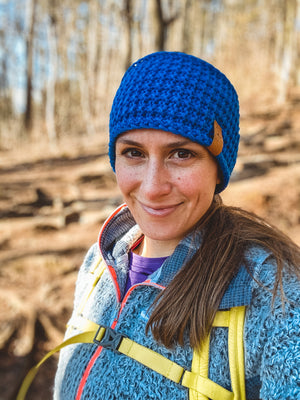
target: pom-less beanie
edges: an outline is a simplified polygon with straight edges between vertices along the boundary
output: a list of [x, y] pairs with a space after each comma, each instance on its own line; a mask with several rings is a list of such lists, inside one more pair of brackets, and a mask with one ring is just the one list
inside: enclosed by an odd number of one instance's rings
[[147, 128], [157, 129], [181, 135], [208, 148], [215, 157], [222, 175], [221, 183], [216, 186], [216, 193], [221, 192], [227, 185], [236, 161], [239, 139], [239, 106], [237, 94], [233, 86], [224, 74], [210, 64], [194, 56], [178, 52], [157, 52], [144, 57], [136, 62], [128, 69], [123, 78], [114, 99], [110, 115], [110, 131], [109, 156], [113, 171], [115, 167], [115, 141], [120, 134], [130, 130]]

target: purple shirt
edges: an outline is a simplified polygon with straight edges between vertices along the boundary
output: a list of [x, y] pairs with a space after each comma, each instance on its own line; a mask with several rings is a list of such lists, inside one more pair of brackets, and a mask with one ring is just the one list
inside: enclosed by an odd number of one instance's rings
[[126, 286], [126, 293], [130, 287], [141, 282], [145, 281], [148, 277], [150, 275], [158, 269], [168, 257], [151, 258], [145, 257], [138, 255], [131, 251], [129, 254], [129, 268]]

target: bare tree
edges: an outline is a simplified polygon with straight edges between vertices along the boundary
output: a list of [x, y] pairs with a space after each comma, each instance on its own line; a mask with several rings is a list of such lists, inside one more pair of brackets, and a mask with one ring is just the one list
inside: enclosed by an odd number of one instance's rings
[[163, 51], [166, 49], [166, 45], [167, 35], [169, 27], [180, 15], [178, 11], [174, 12], [173, 14], [168, 17], [164, 16], [163, 4], [162, 0], [154, 0], [149, 2], [151, 8], [150, 12], [152, 16], [152, 21], [151, 22], [153, 26], [154, 44], [155, 50], [159, 51]]
[[125, 69], [129, 68], [132, 62], [132, 57], [133, 35], [133, 5], [132, 0], [124, 0], [124, 6], [123, 13], [125, 21], [125, 26], [126, 42], [127, 46], [125, 60]]
[[[97, 82], [100, 61], [101, 51], [100, 33], [99, 32], [100, 28], [99, 19], [102, 9], [99, 0], [94, 0], [89, 2], [89, 14], [87, 38], [87, 76], [89, 107], [89, 116], [94, 117], [96, 112], [95, 109]], [[93, 133], [93, 128], [89, 128], [90, 133]], [[90, 124], [93, 124], [92, 117], [90, 120]]]
[[53, 10], [49, 12], [49, 17], [47, 27], [47, 31], [49, 54], [49, 68], [47, 80], [46, 97], [46, 124], [49, 141], [52, 145], [56, 144], [57, 139], [57, 135], [55, 125], [55, 87], [57, 76], [58, 63], [57, 56], [57, 50], [56, 27], [56, 17]]
[[92, 112], [95, 96], [96, 80], [97, 62], [98, 64], [97, 55], [99, 50], [98, 37], [99, 0], [90, 0], [87, 17], [84, 21], [85, 23], [85, 31], [86, 39], [81, 46], [81, 51], [79, 79], [81, 94], [81, 100], [83, 117], [85, 122], [85, 126], [86, 132], [90, 135], [94, 135], [93, 112]]
[[32, 127], [33, 116], [32, 115], [32, 107], [33, 99], [32, 101], [33, 81], [33, 51], [34, 29], [35, 25], [36, 3], [37, 0], [27, 0], [26, 8], [27, 16], [26, 48], [26, 105], [24, 117], [24, 123], [26, 131], [30, 135]]
[[299, 67], [299, 60], [297, 56], [299, 54], [297, 50], [297, 34], [299, 34], [295, 28], [297, 23], [296, 19], [299, 12], [300, 4], [299, 0], [291, 0], [287, 1], [281, 0], [278, 17], [280, 17], [279, 25], [281, 28], [277, 35], [277, 71], [279, 80], [278, 91], [278, 102], [281, 104], [286, 101], [288, 89], [295, 78], [296, 72]]
[[[1, 113], [9, 114], [19, 124], [22, 120], [22, 129], [30, 136], [33, 123], [41, 123], [40, 133], [45, 126], [50, 142], [62, 133], [75, 129], [93, 134], [96, 124], [106, 120], [111, 100], [122, 72], [138, 57], [157, 50], [181, 50], [201, 57], [218, 65], [241, 86], [240, 91], [250, 99], [257, 87], [257, 93], [267, 78], [268, 88], [275, 89], [279, 103], [285, 102], [290, 87], [300, 83], [300, 34], [297, 28], [300, 18], [300, 0], [152, 0], [147, 1], [127, 0], [41, 0], [9, 0], [0, 9], [1, 22], [6, 21], [0, 33], [2, 50], [0, 64], [0, 76], [2, 88], [0, 103]], [[17, 84], [19, 92], [26, 94], [24, 115], [18, 117], [11, 105], [15, 104]], [[25, 77], [25, 82], [17, 79], [12, 83], [11, 75]], [[22, 42], [26, 45], [24, 61]], [[5, 15], [9, 9], [9, 23]], [[20, 48], [13, 49], [17, 41]], [[255, 80], [255, 85], [247, 83]], [[2, 125], [7, 123], [2, 119]], [[248, 79], [243, 79], [246, 74]]]
[[185, 0], [183, 15], [183, 22], [182, 43], [182, 51], [189, 53], [191, 53], [192, 52], [193, 36], [194, 25], [191, 13], [193, 9], [192, 6], [193, 0]]
[[[9, 71], [8, 61], [7, 57], [3, 56], [0, 59], [0, 116], [1, 120], [8, 120], [12, 117], [13, 113], [12, 101], [11, 94], [11, 89], [9, 84], [8, 69]], [[0, 47], [3, 52], [3, 54], [7, 53], [7, 45], [5, 39], [5, 32], [8, 26], [3, 26], [0, 30]]]

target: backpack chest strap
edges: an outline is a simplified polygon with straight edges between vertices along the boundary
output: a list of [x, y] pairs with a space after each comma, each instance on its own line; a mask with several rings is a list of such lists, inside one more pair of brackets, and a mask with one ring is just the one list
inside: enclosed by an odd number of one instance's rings
[[107, 349], [123, 354], [131, 358], [150, 369], [162, 375], [172, 381], [197, 392], [205, 394], [209, 398], [218, 400], [216, 399], [233, 400], [233, 393], [224, 388], [207, 378], [199, 375], [198, 373], [186, 370], [181, 366], [158, 353], [124, 336], [109, 328], [100, 327], [94, 339], [94, 342]]
[[24, 380], [18, 395], [17, 400], [21, 400], [25, 399], [26, 393], [40, 366], [51, 356], [65, 347], [71, 344], [82, 343], [94, 343], [108, 349], [125, 355], [164, 376], [174, 382], [188, 388], [191, 400], [205, 400], [209, 399], [216, 400], [245, 400], [244, 370], [243, 365], [243, 352], [241, 348], [243, 335], [242, 333], [245, 310], [245, 306], [241, 307], [236, 307], [228, 311], [219, 311], [215, 320], [213, 326], [228, 326], [229, 361], [233, 392], [229, 391], [208, 378], [209, 337], [205, 342], [201, 352], [194, 351], [192, 366], [191, 371], [185, 369], [176, 363], [156, 352], [132, 340], [112, 329], [85, 320], [85, 328], [91, 329], [69, 338], [51, 351], [34, 367], [30, 371]]
[[208, 378], [209, 370], [209, 347], [210, 335], [204, 342], [200, 351], [194, 349], [191, 371], [186, 370], [181, 366], [158, 353], [130, 339], [111, 328], [100, 326], [79, 316], [75, 323], [76, 327], [82, 330], [89, 329], [94, 333], [93, 342], [107, 349], [120, 353], [129, 357], [169, 379], [189, 389], [189, 396], [190, 400], [206, 400], [210, 399], [215, 400], [245, 400], [244, 352], [243, 349], [243, 332], [245, 313], [245, 306], [235, 307], [227, 311], [217, 311], [212, 327], [224, 327], [228, 328], [228, 341], [229, 363], [231, 379], [232, 392], [219, 385]]
[[164, 376], [172, 381], [195, 391], [201, 393], [214, 400], [220, 399], [229, 400], [233, 400], [234, 398], [231, 392], [223, 388], [207, 378], [201, 376], [194, 372], [190, 372], [179, 365], [151, 349], [147, 348], [109, 328], [98, 325], [96, 329], [83, 332], [68, 339], [52, 350], [35, 366], [30, 370], [24, 380], [17, 396], [17, 400], [24, 400], [27, 392], [41, 365], [54, 354], [70, 344], [89, 343], [95, 343], [103, 347], [127, 356], [147, 367]]

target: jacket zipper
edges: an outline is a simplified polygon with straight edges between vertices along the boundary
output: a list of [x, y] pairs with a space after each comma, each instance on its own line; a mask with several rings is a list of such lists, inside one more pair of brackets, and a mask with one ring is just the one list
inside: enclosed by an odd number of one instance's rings
[[[111, 324], [111, 328], [114, 329], [118, 322], [121, 314], [125, 306], [130, 295], [135, 288], [139, 286], [149, 286], [157, 288], [161, 290], [166, 289], [163, 286], [151, 281], [150, 279], [145, 281], [137, 284], [131, 287], [130, 288], [125, 295], [122, 301], [118, 301], [117, 304], [116, 316]], [[80, 400], [87, 380], [90, 373], [96, 361], [100, 355], [104, 347], [99, 346], [94, 353], [89, 362], [86, 368], [79, 384], [75, 399]], [[118, 290], [116, 294], [119, 295], [120, 291]], [[115, 287], [117, 284], [115, 282]]]
[[[145, 286], [145, 285], [158, 288], [162, 290], [166, 288], [149, 280], [143, 282], [135, 285], [129, 288], [122, 301], [120, 288], [117, 281], [116, 273], [114, 269], [111, 265], [106, 264], [111, 277], [115, 287], [115, 291], [117, 299], [117, 305], [116, 316], [111, 325], [111, 327], [113, 330], [116, 326], [123, 310], [130, 295], [135, 288], [139, 286]], [[87, 380], [90, 373], [96, 361], [100, 355], [102, 351], [103, 347], [99, 346], [94, 353], [89, 362], [86, 368], [79, 384], [75, 399], [80, 400]], [[101, 251], [100, 242], [102, 234], [106, 226], [111, 219], [127, 205], [123, 204], [107, 219], [103, 225], [98, 238], [99, 249], [103, 260], [105, 261]]]

